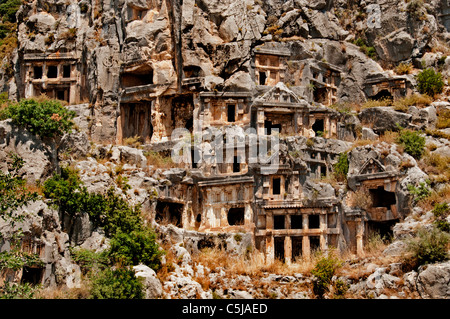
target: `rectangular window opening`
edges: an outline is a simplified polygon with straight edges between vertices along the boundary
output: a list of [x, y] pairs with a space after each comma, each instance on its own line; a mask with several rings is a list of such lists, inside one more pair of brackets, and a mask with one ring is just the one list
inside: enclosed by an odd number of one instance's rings
[[41, 79], [43, 74], [42, 67], [43, 66], [34, 66], [33, 71], [33, 73], [34, 79]]
[[71, 65], [64, 65], [63, 68], [63, 78], [70, 78], [71, 76]]
[[274, 218], [274, 229], [285, 229], [285, 216], [283, 215], [275, 215]]
[[236, 106], [233, 104], [228, 104], [228, 122], [235, 122], [236, 118]]
[[48, 66], [47, 75], [48, 78], [57, 78], [57, 66]]
[[280, 195], [281, 193], [281, 178], [273, 178], [273, 180], [272, 191], [273, 195]]

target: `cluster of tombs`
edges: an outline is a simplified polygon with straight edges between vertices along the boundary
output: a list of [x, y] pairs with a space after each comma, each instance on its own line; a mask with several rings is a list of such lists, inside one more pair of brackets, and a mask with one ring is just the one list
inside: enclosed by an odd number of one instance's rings
[[[209, 232], [244, 231], [254, 233], [254, 246], [265, 253], [269, 261], [279, 257], [288, 263], [300, 257], [308, 258], [316, 249], [324, 250], [331, 246], [341, 249], [349, 248], [359, 254], [363, 253], [364, 242], [372, 231], [388, 233], [391, 226], [403, 216], [405, 209], [397, 197], [396, 184], [401, 175], [395, 171], [387, 171], [381, 163], [368, 163], [358, 175], [353, 177], [353, 188], [367, 187], [372, 197], [373, 207], [365, 210], [349, 208], [334, 196], [325, 197], [319, 193], [304, 192], [305, 183], [331, 174], [340, 154], [328, 149], [315, 149], [314, 138], [341, 139], [354, 134], [340, 124], [341, 114], [329, 107], [338, 102], [341, 69], [326, 62], [309, 59], [291, 62], [289, 51], [262, 46], [254, 50], [252, 75], [256, 86], [256, 92], [203, 90], [204, 77], [199, 72], [183, 71], [178, 90], [173, 90], [173, 85], [160, 80], [150, 65], [134, 62], [121, 68], [116, 143], [121, 144], [128, 138], [135, 137], [151, 149], [153, 145], [172, 147], [171, 135], [176, 128], [185, 128], [195, 136], [214, 128], [221, 130], [231, 127], [250, 129], [259, 137], [276, 137], [289, 148], [288, 138], [301, 138], [305, 144], [299, 155], [294, 152], [278, 153], [280, 163], [274, 172], [263, 164], [247, 162], [250, 143], [247, 139], [232, 146], [232, 158], [226, 162], [194, 161], [195, 155], [205, 151], [200, 147], [191, 149], [190, 159], [182, 166], [190, 173], [182, 181], [160, 187], [158, 199], [154, 207], [155, 219], [168, 221], [180, 227]], [[63, 54], [42, 56], [29, 53], [24, 56], [24, 70], [25, 98], [44, 93], [72, 104], [79, 103], [85, 91], [83, 72], [75, 57]], [[410, 93], [409, 83], [403, 78], [372, 77], [366, 82], [365, 92], [368, 98], [402, 97]], [[289, 73], [290, 82], [289, 87], [284, 84], [287, 76], [287, 64], [296, 62], [295, 73]]]

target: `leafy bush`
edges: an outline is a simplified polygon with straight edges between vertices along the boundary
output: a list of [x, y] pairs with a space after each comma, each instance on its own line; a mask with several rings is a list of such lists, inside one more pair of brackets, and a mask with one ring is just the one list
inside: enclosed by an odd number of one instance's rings
[[92, 283], [91, 292], [91, 299], [141, 299], [144, 297], [143, 286], [140, 280], [136, 278], [132, 270], [120, 269], [113, 270], [109, 269], [105, 269], [97, 274]]
[[103, 268], [110, 263], [107, 255], [107, 251], [100, 252], [96, 252], [88, 249], [74, 249], [70, 249], [72, 259], [79, 265], [83, 273], [85, 274], [90, 271], [95, 271]]
[[72, 216], [78, 213], [87, 212], [96, 227], [103, 227], [107, 236], [111, 237], [119, 231], [126, 232], [130, 232], [137, 229], [142, 229], [142, 223], [139, 206], [131, 206], [122, 198], [114, 193], [113, 188], [109, 189], [105, 195], [93, 193], [89, 193], [80, 180], [77, 171], [68, 167], [61, 168], [61, 175], [57, 174], [45, 181], [43, 188], [43, 192], [46, 198], [52, 199], [53, 203], [57, 205], [62, 212]]
[[359, 38], [353, 42], [356, 45], [360, 47], [360, 51], [364, 53], [370, 58], [375, 60], [377, 59], [377, 55], [376, 51], [374, 47], [368, 45], [362, 38]]
[[155, 270], [159, 268], [161, 255], [155, 234], [149, 229], [145, 227], [141, 215], [140, 206], [131, 206], [121, 197], [115, 193], [113, 188], [109, 189], [106, 194], [94, 193], [89, 193], [82, 183], [76, 170], [66, 167], [61, 170], [61, 175], [56, 175], [44, 182], [43, 191], [45, 196], [53, 201], [59, 208], [61, 212], [73, 216], [79, 213], [87, 213], [94, 226], [103, 228], [106, 236], [112, 238], [110, 250], [104, 255], [100, 255], [87, 251], [74, 251], [74, 257], [81, 267], [87, 269], [91, 264], [99, 266], [114, 263], [125, 265], [136, 265], [142, 262]]
[[405, 152], [412, 156], [416, 159], [420, 159], [424, 153], [425, 149], [425, 137], [418, 132], [413, 131], [404, 129], [403, 128], [400, 132], [396, 142], [404, 147]]
[[450, 238], [448, 234], [436, 228], [432, 228], [431, 230], [425, 229], [420, 229], [417, 234], [417, 238], [415, 238], [407, 242], [408, 249], [412, 254], [412, 258], [415, 262], [417, 266], [443, 261], [449, 258], [447, 250], [447, 246], [449, 242]]
[[448, 204], [449, 203], [444, 202], [442, 203], [436, 203], [434, 208], [432, 211], [434, 215], [435, 219], [434, 224], [439, 230], [446, 232], [450, 232], [450, 224], [446, 219], [450, 212], [450, 208]]
[[35, 295], [41, 287], [39, 285], [33, 286], [28, 283], [18, 284], [6, 282], [0, 288], [0, 299], [33, 299]]
[[19, 173], [20, 169], [24, 166], [24, 160], [12, 152], [8, 154], [7, 164], [9, 172], [5, 173], [0, 169], [0, 217], [6, 222], [14, 226], [15, 223], [22, 221], [25, 216], [15, 214], [16, 210], [26, 205], [30, 202], [38, 199], [38, 194], [28, 192], [26, 188], [26, 181]]
[[334, 165], [335, 173], [336, 177], [340, 179], [346, 179], [348, 173], [349, 167], [348, 154], [346, 153], [342, 153], [339, 155], [338, 162]]
[[429, 183], [427, 180], [427, 183], [421, 182], [417, 187], [411, 184], [407, 185], [408, 192], [413, 196], [413, 200], [414, 204], [425, 199], [429, 196], [431, 195], [431, 190], [429, 187]]
[[32, 99], [24, 99], [17, 103], [13, 103], [8, 106], [6, 110], [6, 116], [12, 119], [16, 123], [28, 129], [32, 133], [38, 135], [42, 138], [51, 138], [61, 136], [71, 131], [74, 122], [72, 120], [75, 116], [75, 112], [67, 110], [58, 100], [43, 100], [39, 101], [36, 99], [30, 98]]
[[137, 230], [130, 233], [119, 232], [111, 239], [111, 247], [109, 251], [109, 256], [113, 262], [124, 265], [131, 265], [144, 264], [156, 270], [160, 267], [160, 256], [163, 254], [158, 250], [158, 246], [155, 240], [156, 234], [149, 230]]
[[16, 13], [23, 1], [19, 0], [2, 0], [0, 6], [0, 13], [1, 19], [3, 23], [8, 22], [16, 22]]
[[318, 298], [322, 298], [325, 293], [329, 291], [329, 286], [334, 275], [336, 270], [341, 266], [341, 262], [335, 257], [331, 255], [323, 257], [316, 263], [315, 268], [310, 272], [316, 277], [313, 283], [313, 291]]
[[421, 72], [417, 75], [417, 81], [418, 89], [420, 93], [430, 95], [428, 96], [433, 96], [437, 94], [442, 93], [444, 85], [442, 74], [438, 72], [431, 68], [427, 68]]

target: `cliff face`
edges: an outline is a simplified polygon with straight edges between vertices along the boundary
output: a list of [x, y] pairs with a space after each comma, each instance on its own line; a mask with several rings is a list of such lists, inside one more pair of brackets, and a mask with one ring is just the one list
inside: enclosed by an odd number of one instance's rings
[[[303, 71], [296, 61], [310, 59], [326, 62], [338, 68], [342, 75], [336, 94], [339, 101], [364, 101], [367, 97], [363, 89], [367, 78], [383, 72], [382, 66], [394, 66], [402, 61], [420, 64], [423, 54], [428, 50], [439, 45], [445, 30], [440, 15], [443, 11], [441, 1], [432, 1], [425, 4], [419, 1], [303, 1], [152, 1], [41, 1], [25, 3], [18, 12], [18, 44], [15, 83], [10, 89], [10, 95], [19, 98], [34, 96], [43, 93], [64, 99], [73, 104], [87, 101], [92, 109], [93, 124], [90, 133], [95, 140], [119, 142], [124, 134], [121, 122], [128, 112], [120, 109], [120, 103], [150, 101], [154, 104], [145, 117], [151, 119], [153, 136], [138, 129], [128, 134], [147, 135], [147, 141], [158, 142], [170, 136], [172, 127], [185, 126], [189, 118], [185, 116], [180, 119], [166, 117], [170, 109], [196, 107], [181, 105], [181, 100], [192, 100], [192, 93], [203, 91], [249, 91], [254, 97], [260, 94], [257, 88], [259, 79], [255, 73], [255, 57], [259, 46], [277, 53], [287, 51], [289, 66], [284, 73], [285, 81], [304, 96], [307, 84], [295, 82], [296, 72]], [[33, 69], [36, 65], [60, 65], [66, 63], [71, 65], [67, 75], [55, 78], [42, 78], [41, 71]], [[369, 55], [377, 56], [379, 64], [369, 58], [352, 42], [370, 49]]]

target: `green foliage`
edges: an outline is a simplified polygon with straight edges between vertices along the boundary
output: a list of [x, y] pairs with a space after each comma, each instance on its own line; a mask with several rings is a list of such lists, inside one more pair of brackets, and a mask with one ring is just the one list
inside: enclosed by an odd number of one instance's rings
[[89, 193], [82, 183], [76, 170], [67, 167], [61, 169], [61, 175], [55, 175], [44, 183], [43, 194], [59, 207], [60, 211], [71, 216], [81, 213], [87, 213], [95, 227], [102, 227], [108, 237], [112, 238], [110, 250], [103, 255], [96, 255], [92, 252], [82, 250], [74, 253], [74, 257], [81, 267], [87, 268], [91, 265], [100, 266], [109, 263], [117, 263], [123, 265], [135, 265], [142, 263], [156, 270], [160, 265], [160, 258], [162, 254], [158, 248], [155, 234], [149, 229], [145, 227], [141, 215], [140, 206], [131, 206], [121, 197], [115, 193], [113, 188], [109, 189], [106, 194], [94, 193]]
[[61, 136], [66, 133], [70, 132], [74, 123], [72, 120], [75, 116], [75, 112], [67, 110], [58, 100], [45, 100], [39, 101], [32, 98], [30, 99], [24, 99], [17, 103], [11, 103], [6, 110], [6, 116], [12, 119], [16, 123], [28, 129], [31, 133], [39, 135], [42, 138], [51, 138]]
[[447, 246], [450, 239], [450, 235], [436, 228], [432, 228], [431, 230], [427, 229], [420, 229], [417, 233], [417, 237], [407, 242], [408, 249], [412, 254], [412, 258], [417, 266], [433, 263], [440, 262], [448, 259], [449, 258], [447, 250]]
[[72, 259], [79, 265], [83, 273], [85, 274], [90, 271], [95, 271], [100, 269], [104, 269], [109, 263], [109, 260], [107, 254], [109, 253], [106, 251], [101, 252], [97, 252], [87, 249], [74, 249], [70, 249]]
[[425, 199], [426, 198], [431, 195], [431, 190], [429, 187], [429, 181], [425, 182], [427, 183], [421, 182], [417, 187], [411, 184], [407, 185], [407, 188], [409, 192], [413, 197], [413, 203], [415, 204], [420, 201]]
[[417, 86], [420, 93], [430, 95], [428, 96], [433, 96], [437, 94], [442, 93], [444, 85], [442, 74], [438, 72], [431, 68], [427, 68], [421, 72], [417, 76]]
[[334, 294], [333, 298], [336, 299], [343, 299], [345, 295], [349, 288], [349, 285], [345, 282], [339, 279], [335, 281], [333, 285], [334, 287]]
[[30, 202], [38, 199], [37, 193], [31, 193], [26, 190], [26, 180], [21, 177], [19, 170], [23, 167], [24, 163], [23, 159], [16, 154], [9, 152], [8, 174], [0, 170], [0, 218], [1, 218], [12, 226], [14, 226], [16, 222], [19, 222], [23, 220], [25, 216], [16, 214], [16, 210], [24, 206]]
[[33, 299], [36, 293], [40, 289], [40, 285], [34, 286], [28, 283], [20, 284], [5, 282], [0, 288], [0, 299]]
[[21, 251], [18, 247], [14, 246], [10, 251], [4, 251], [0, 253], [0, 269], [11, 269], [16, 271], [20, 269], [24, 266], [36, 266], [41, 267], [45, 265], [40, 258], [36, 254], [28, 253]]
[[46, 198], [51, 199], [53, 203], [57, 205], [62, 212], [73, 216], [78, 213], [87, 212], [96, 227], [103, 227], [107, 236], [112, 238], [118, 231], [126, 232], [130, 232], [134, 230], [141, 230], [143, 226], [140, 214], [140, 206], [132, 207], [122, 198], [116, 194], [112, 188], [108, 190], [106, 194], [89, 193], [80, 180], [77, 171], [68, 167], [61, 168], [61, 175], [56, 174], [45, 182], [43, 186], [43, 192]]
[[8, 22], [12, 22], [12, 23], [16, 22], [16, 13], [23, 1], [19, 0], [1, 0], [0, 3], [0, 13], [1, 19], [3, 23]]
[[420, 159], [424, 153], [425, 149], [425, 137], [418, 132], [404, 129], [402, 129], [399, 134], [396, 142], [404, 147], [405, 152], [412, 156], [416, 159]]
[[111, 239], [111, 247], [109, 251], [109, 256], [113, 262], [123, 265], [131, 265], [144, 264], [156, 270], [160, 267], [160, 258], [162, 254], [158, 249], [159, 247], [155, 241], [156, 235], [151, 230], [136, 230], [129, 233], [119, 232]]
[[449, 203], [444, 202], [442, 203], [436, 203], [434, 208], [432, 212], [433, 212], [435, 219], [434, 223], [435, 227], [442, 231], [446, 232], [450, 232], [450, 224], [446, 219], [450, 212], [450, 208], [448, 204]]
[[348, 173], [349, 167], [348, 155], [347, 152], [340, 154], [338, 160], [334, 167], [336, 177], [340, 179], [346, 179]]
[[143, 286], [140, 280], [136, 278], [132, 270], [120, 269], [113, 270], [109, 269], [105, 269], [97, 274], [96, 278], [93, 281], [91, 289], [91, 298], [96, 299], [141, 299], [144, 297]]
[[375, 60], [377, 59], [377, 55], [376, 51], [374, 47], [368, 45], [362, 38], [357, 38], [353, 43], [358, 46], [360, 47], [361, 52], [365, 53], [368, 57]]
[[43, 185], [43, 193], [46, 198], [51, 199], [53, 204], [58, 206], [61, 212], [70, 214], [74, 214], [82, 211], [82, 208], [88, 194], [86, 188], [82, 187], [82, 183], [76, 170], [69, 167], [61, 167], [61, 174], [56, 174], [52, 177], [46, 180]]
[[311, 272], [316, 278], [313, 283], [313, 291], [318, 298], [322, 298], [325, 293], [329, 291], [329, 286], [334, 275], [336, 271], [341, 265], [340, 260], [330, 254], [330, 255], [321, 258], [316, 264], [314, 268]]

